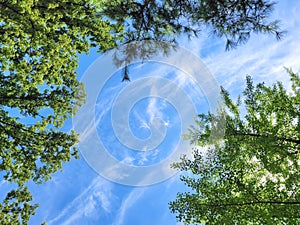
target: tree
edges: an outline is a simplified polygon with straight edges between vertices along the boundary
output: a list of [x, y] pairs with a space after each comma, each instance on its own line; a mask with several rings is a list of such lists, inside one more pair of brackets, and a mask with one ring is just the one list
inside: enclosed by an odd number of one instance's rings
[[77, 78], [76, 69], [78, 65], [78, 55], [89, 51], [90, 47], [97, 46], [102, 51], [114, 46], [117, 40], [115, 33], [119, 32], [120, 28], [103, 19], [99, 13], [99, 8], [88, 1], [65, 0], [61, 1], [38, 0], [2, 1], [0, 3], [1, 8], [0, 21], [0, 118], [0, 169], [4, 180], [17, 184], [16, 189], [9, 192], [0, 207], [0, 224], [26, 224], [37, 205], [30, 204], [32, 197], [26, 186], [27, 182], [31, 180], [37, 183], [47, 182], [51, 175], [62, 168], [62, 163], [68, 161], [73, 157], [78, 158], [77, 150], [74, 146], [77, 142], [77, 135], [73, 132], [64, 132], [60, 129], [66, 119], [70, 118], [84, 99], [84, 90]]
[[144, 0], [140, 1], [126, 0], [116, 0], [114, 1], [106, 1], [104, 5], [103, 14], [125, 27], [125, 42], [129, 42], [139, 40], [156, 40], [175, 41], [179, 34], [183, 33], [198, 36], [205, 27], [209, 27], [212, 33], [220, 37], [225, 37], [227, 41], [226, 46], [227, 49], [233, 48], [240, 44], [244, 43], [249, 39], [251, 32], [260, 33], [274, 33], [278, 39], [284, 34], [279, 30], [278, 21], [274, 21], [268, 22], [267, 19], [275, 3], [267, 0], [217, 0], [213, 1], [209, 0]]
[[[0, 224], [27, 223], [37, 205], [31, 205], [31, 196], [26, 186], [28, 181], [42, 183], [50, 179], [52, 174], [61, 169], [63, 163], [78, 155], [77, 150], [74, 146], [77, 142], [77, 136], [73, 131], [65, 132], [61, 130], [64, 123], [84, 101], [84, 90], [77, 78], [76, 69], [78, 65], [78, 58], [79, 54], [87, 53], [91, 47], [97, 47], [99, 52], [103, 52], [116, 46], [136, 40], [165, 40], [173, 42], [180, 33], [198, 34], [202, 25], [209, 25], [217, 35], [229, 37], [227, 45], [234, 46], [247, 40], [251, 32], [272, 32], [279, 38], [281, 34], [276, 21], [268, 23], [265, 20], [272, 8], [273, 4], [266, 1], [233, 1], [160, 1], [121, 1], [63, 0], [59, 1], [47, 0], [0, 0], [0, 128], [0, 169], [4, 180], [16, 184], [16, 188], [8, 193], [0, 206]], [[124, 75], [124, 81], [129, 79], [127, 71]], [[132, 53], [146, 55], [145, 52]]]
[[[218, 37], [226, 39], [226, 50], [238, 47], [238, 45], [246, 43], [250, 37], [251, 33], [273, 33], [278, 40], [283, 36], [284, 32], [279, 29], [279, 21], [268, 21], [269, 15], [272, 11], [275, 3], [268, 0], [205, 0], [143, 0], [139, 1], [129, 0], [115, 0], [113, 1], [103, 1], [103, 6], [102, 15], [118, 24], [124, 28], [123, 39], [123, 43], [131, 43], [137, 41], [165, 41], [169, 43], [176, 43], [178, 37], [182, 34], [190, 36], [199, 36], [204, 29]], [[157, 51], [169, 52], [166, 45], [160, 46], [152, 43], [155, 47], [150, 49], [146, 47], [131, 49], [125, 53], [125, 58], [122, 62], [126, 69], [132, 57], [146, 60], [149, 55], [157, 54]], [[130, 79], [124, 68], [123, 81]]]
[[[298, 224], [300, 220], [300, 141], [300, 123], [299, 119], [300, 111], [300, 76], [287, 69], [291, 78], [292, 88], [288, 93], [280, 82], [268, 88], [263, 82], [254, 87], [251, 77], [247, 76], [247, 86], [242, 96], [243, 104], [240, 98], [234, 103], [225, 89], [221, 89], [226, 107], [220, 114], [201, 114], [187, 136], [195, 146], [192, 160], [184, 156], [180, 162], [175, 163], [174, 167], [182, 171], [189, 171], [192, 175], [182, 175], [181, 180], [193, 191], [186, 193], [178, 193], [176, 200], [169, 203], [171, 211], [177, 214], [177, 219], [187, 224]], [[223, 119], [225, 119], [224, 128], [224, 138], [209, 138]], [[200, 146], [206, 146], [207, 151], [201, 150]]]

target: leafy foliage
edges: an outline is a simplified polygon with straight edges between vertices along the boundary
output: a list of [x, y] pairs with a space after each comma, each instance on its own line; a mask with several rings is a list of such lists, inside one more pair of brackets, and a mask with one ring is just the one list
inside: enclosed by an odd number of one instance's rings
[[[278, 37], [282, 35], [278, 28], [277, 21], [269, 23], [265, 21], [274, 4], [267, 1], [188, 1], [176, 0], [156, 1], [152, 0], [136, 1], [128, 0], [124, 1], [62, 0], [58, 2], [51, 0], [0, 0], [0, 117], [0, 170], [5, 181], [15, 183], [18, 187], [7, 194], [1, 205], [0, 224], [15, 224], [20, 223], [27, 224], [30, 216], [34, 214], [36, 206], [30, 204], [32, 197], [26, 187], [28, 181], [41, 183], [51, 178], [51, 174], [62, 169], [62, 164], [74, 157], [78, 157], [77, 149], [73, 146], [77, 143], [77, 135], [73, 132], [65, 132], [61, 130], [64, 123], [84, 101], [84, 90], [77, 78], [76, 69], [78, 65], [78, 54], [87, 53], [91, 47], [97, 47], [99, 53], [130, 41], [145, 40], [166, 40], [172, 42], [182, 33], [198, 35], [203, 24], [211, 27], [213, 32], [228, 39], [227, 46], [233, 47], [247, 40], [251, 32], [272, 32]], [[155, 44], [149, 42], [149, 46], [145, 46], [139, 51], [126, 52], [124, 75], [124, 80], [129, 80], [127, 65], [136, 55], [146, 57], [147, 54], [155, 54], [154, 48]], [[166, 46], [162, 44], [164, 51]], [[116, 62], [120, 61], [116, 56]]]
[[34, 210], [39, 206], [37, 204], [33, 205], [28, 204], [32, 199], [32, 197], [27, 187], [21, 186], [16, 189], [9, 192], [3, 202], [3, 204], [0, 204], [0, 208], [1, 224], [5, 225], [18, 224], [23, 224], [21, 223], [27, 221], [30, 219], [30, 215], [34, 214]]
[[30, 193], [24, 186], [28, 181], [32, 180], [37, 183], [41, 183], [50, 179], [51, 175], [62, 168], [62, 163], [68, 161], [73, 157], [78, 157], [77, 149], [73, 146], [77, 141], [77, 135], [73, 132], [64, 132], [60, 130], [66, 119], [70, 118], [84, 99], [84, 90], [77, 78], [76, 70], [78, 65], [78, 54], [88, 52], [91, 47], [96, 46], [102, 51], [115, 46], [117, 39], [115, 34], [123, 29], [114, 25], [100, 16], [100, 9], [89, 1], [65, 0], [60, 1], [38, 0], [5, 1], [1, 0], [0, 29], [0, 154], [0, 170], [4, 176], [4, 180], [18, 184], [18, 188], [8, 193], [1, 208], [0, 219], [0, 224], [26, 224], [37, 206], [28, 204], [32, 200]]
[[[287, 69], [291, 78], [292, 86], [291, 93], [286, 91], [280, 82], [268, 88], [262, 82], [255, 87], [250, 77], [247, 77], [247, 86], [243, 94], [244, 106], [239, 99], [235, 104], [231, 99], [227, 91], [222, 90], [226, 107], [219, 115], [205, 114], [200, 115], [196, 126], [192, 127], [188, 136], [196, 148], [192, 159], [183, 157], [181, 162], [175, 163], [174, 167], [183, 171], [190, 171], [193, 175], [181, 177], [182, 181], [194, 191], [187, 193], [179, 193], [175, 201], [170, 202], [170, 208], [173, 213], [177, 213], [177, 218], [187, 224], [298, 224], [300, 220], [300, 169], [300, 123], [299, 119], [300, 111], [300, 76]], [[217, 142], [211, 143], [210, 135], [217, 125], [212, 123], [220, 120], [221, 116], [226, 118], [225, 131], [224, 137]], [[207, 152], [202, 151], [200, 147], [206, 146]], [[245, 109], [245, 116], [241, 115]]]
[[[158, 50], [165, 53], [169, 52], [169, 48], [175, 46], [167, 45], [159, 46], [150, 41], [165, 41], [168, 43], [176, 43], [177, 38], [182, 34], [188, 35], [189, 37], [201, 35], [202, 32], [210, 32], [218, 37], [226, 39], [226, 50], [229, 50], [247, 42], [252, 33], [273, 33], [278, 40], [283, 36], [284, 32], [279, 29], [279, 21], [268, 21], [268, 18], [273, 9], [275, 3], [268, 0], [170, 0], [143, 0], [139, 1], [129, 0], [104, 0], [100, 2], [103, 4], [102, 16], [113, 21], [118, 25], [124, 27], [123, 39], [122, 43], [129, 43], [148, 40], [148, 45], [154, 46], [154, 48], [142, 47], [131, 48], [124, 54], [129, 56], [122, 62], [125, 67], [130, 63], [132, 58], [136, 58], [142, 56], [141, 60], [146, 60], [149, 55], [156, 55]], [[123, 77], [123, 81], [130, 79], [124, 70]]]
[[127, 42], [139, 40], [158, 40], [175, 41], [177, 36], [182, 33], [198, 36], [204, 27], [209, 27], [213, 33], [220, 37], [225, 37], [227, 41], [226, 48], [233, 48], [240, 44], [245, 43], [249, 38], [252, 32], [274, 33], [278, 39], [283, 33], [279, 30], [278, 21], [267, 22], [267, 19], [275, 3], [267, 0], [217, 0], [213, 1], [209, 0], [146, 0], [139, 1], [127, 0], [116, 0], [114, 1], [105, 1], [103, 13], [107, 16], [125, 27]]

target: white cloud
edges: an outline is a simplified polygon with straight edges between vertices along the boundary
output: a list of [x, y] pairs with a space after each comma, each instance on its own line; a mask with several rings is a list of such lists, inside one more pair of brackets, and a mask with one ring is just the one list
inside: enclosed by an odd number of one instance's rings
[[[300, 18], [298, 15], [300, 8], [300, 4], [296, 4], [297, 0], [285, 4], [284, 1], [275, 6], [275, 17], [280, 19], [282, 23], [281, 25], [283, 29], [287, 30], [287, 33], [281, 41], [277, 41], [273, 35], [262, 35], [264, 34], [255, 35], [244, 45], [239, 46], [237, 49], [226, 52], [222, 47], [221, 43], [225, 46], [225, 42], [217, 39], [218, 45], [217, 49], [213, 38], [206, 37], [202, 37], [200, 39], [192, 39], [192, 42], [182, 43], [191, 51], [196, 53], [199, 52], [202, 59], [219, 82], [223, 86], [231, 92], [236, 91], [240, 92], [245, 82], [245, 76], [249, 75], [253, 76], [255, 82], [265, 81], [269, 84], [271, 84], [278, 80], [279, 80], [288, 85], [289, 81], [289, 77], [284, 70], [284, 67], [292, 68], [297, 72], [300, 68], [300, 53], [299, 42], [300, 30], [296, 28], [300, 26]], [[292, 6], [287, 6], [286, 4], [294, 5]]]
[[106, 213], [111, 213], [112, 207], [112, 202], [115, 197], [111, 192], [111, 187], [112, 187], [111, 183], [103, 179], [103, 178], [99, 176], [93, 180], [88, 187], [69, 204], [60, 214], [53, 219], [48, 222], [49, 225], [54, 224], [59, 224], [66, 225], [73, 224], [77, 219], [81, 219], [85, 217], [88, 218], [93, 218], [99, 216], [99, 211], [103, 211]]
[[144, 193], [145, 192], [145, 188], [135, 188], [137, 189], [133, 189], [128, 196], [124, 199], [122, 203], [115, 219], [112, 224], [113, 225], [123, 225], [126, 215], [127, 211], [139, 200]]
[[162, 115], [161, 117], [161, 112], [159, 111], [158, 102], [157, 104], [157, 99], [155, 98], [151, 98], [146, 110], [148, 115], [150, 119], [150, 121], [154, 119], [156, 117], [160, 117], [161, 119]]
[[6, 183], [8, 182], [6, 180], [2, 180], [0, 183], [0, 187]]
[[135, 159], [134, 157], [128, 156], [128, 152], [127, 155], [127, 156], [123, 158], [124, 159], [120, 162], [128, 165], [133, 165], [133, 163]]
[[[284, 66], [292, 68], [296, 71], [300, 69], [300, 52], [299, 43], [300, 29], [296, 28], [300, 26], [300, 18], [298, 15], [300, 8], [300, 3], [295, 6], [288, 6], [291, 11], [281, 9], [276, 11], [276, 17], [282, 20], [283, 28], [288, 30], [286, 37], [281, 41], [276, 41], [273, 36], [258, 35], [251, 39], [246, 45], [240, 46], [235, 50], [229, 52], [225, 52], [225, 41], [222, 49], [219, 39], [217, 44], [213, 42], [208, 38], [195, 39], [185, 44], [193, 53], [203, 55], [202, 59], [215, 76], [219, 83], [231, 92], [240, 91], [245, 82], [245, 76], [248, 74], [253, 76], [255, 81], [265, 81], [273, 84], [276, 80], [280, 80], [287, 84], [289, 78], [284, 70]], [[75, 199], [55, 218], [48, 224], [71, 224], [81, 217], [89, 217], [94, 216], [100, 205], [105, 213], [112, 213], [112, 200], [114, 197], [110, 191], [111, 185], [99, 177], [94, 180], [84, 192]], [[128, 196], [123, 200], [114, 220], [112, 225], [123, 225], [129, 209], [141, 198], [146, 190], [142, 188], [132, 190]], [[161, 113], [157, 99], [152, 98], [146, 110], [149, 118], [161, 117]], [[166, 66], [158, 66], [143, 76], [152, 76], [156, 74], [166, 74], [171, 69]], [[181, 72], [177, 72], [175, 78], [179, 83], [184, 85], [187, 82]], [[123, 163], [132, 163], [133, 158], [128, 156], [124, 158]], [[104, 113], [97, 118], [101, 118], [107, 109], [106, 104], [105, 105], [102, 100], [101, 105]], [[177, 182], [178, 176], [174, 176], [169, 184], [171, 186]], [[143, 118], [138, 118], [143, 126], [149, 127]], [[141, 163], [147, 162], [147, 155], [143, 155]], [[281, 1], [280, 4], [293, 4], [286, 1]], [[159, 90], [153, 89], [153, 93], [159, 93]], [[221, 48], [215, 48], [219, 46], [220, 44]], [[137, 90], [132, 90], [133, 93]]]
[[156, 150], [150, 151], [143, 151], [139, 153], [138, 154], [140, 159], [138, 161], [138, 165], [143, 165], [151, 159], [151, 160], [155, 160], [160, 152], [161, 150], [158, 148], [154, 149]]
[[140, 125], [139, 129], [140, 128], [143, 128], [150, 129], [149, 124], [148, 126], [147, 118], [146, 118], [136, 111], [133, 111], [134, 117], [136, 120], [134, 121]]

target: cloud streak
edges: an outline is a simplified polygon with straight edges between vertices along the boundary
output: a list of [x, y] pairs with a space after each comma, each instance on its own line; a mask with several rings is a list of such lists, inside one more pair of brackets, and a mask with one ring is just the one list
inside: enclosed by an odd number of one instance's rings
[[220, 84], [231, 92], [240, 91], [244, 85], [245, 76], [250, 75], [254, 77], [255, 82], [265, 81], [270, 84], [274, 83], [277, 79], [288, 85], [289, 83], [289, 77], [285, 72], [284, 67], [292, 68], [298, 72], [300, 68], [300, 53], [299, 42], [300, 30], [296, 28], [300, 26], [300, 18], [298, 15], [300, 8], [300, 4], [296, 1], [286, 2], [281, 0], [275, 7], [274, 18], [281, 19], [281, 28], [288, 31], [281, 41], [277, 41], [273, 35], [254, 34], [246, 44], [238, 47], [237, 49], [226, 52], [223, 48], [226, 42], [206, 36], [197, 39], [193, 39], [189, 42], [182, 42], [184, 46], [192, 51], [196, 54], [200, 54], [202, 59], [216, 78]]
[[126, 214], [129, 209], [142, 197], [145, 191], [145, 188], [136, 188], [138, 189], [133, 189], [130, 193], [123, 201], [120, 207], [116, 217], [112, 224], [113, 225], [124, 225], [124, 221], [126, 218]]
[[68, 205], [60, 214], [53, 219], [47, 222], [49, 225], [56, 224], [67, 225], [74, 224], [75, 220], [86, 218], [92, 218], [99, 217], [99, 212], [103, 211], [102, 212], [107, 214], [111, 213], [112, 207], [112, 201], [115, 197], [111, 191], [112, 187], [111, 183], [98, 176], [91, 182], [89, 186]]

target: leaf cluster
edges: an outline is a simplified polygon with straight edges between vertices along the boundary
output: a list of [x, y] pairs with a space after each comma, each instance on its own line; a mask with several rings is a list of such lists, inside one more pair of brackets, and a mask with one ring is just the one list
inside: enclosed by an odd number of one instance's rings
[[266, 0], [217, 0], [215, 1], [205, 0], [144, 0], [140, 1], [126, 0], [117, 0], [113, 1], [104, 1], [104, 7], [103, 14], [113, 20], [118, 24], [123, 25], [125, 29], [125, 38], [127, 42], [139, 40], [154, 40], [175, 41], [179, 34], [183, 33], [192, 36], [196, 36], [200, 34], [204, 27], [208, 27], [212, 33], [220, 37], [225, 37], [226, 41], [226, 49], [234, 48], [238, 45], [246, 42], [249, 38], [252, 32], [259, 33], [273, 33], [277, 38], [281, 37], [283, 33], [278, 26], [278, 21], [268, 21], [268, 15], [273, 11], [274, 2]]
[[61, 169], [64, 162], [70, 161], [73, 157], [78, 158], [78, 153], [75, 145], [78, 141], [74, 131], [66, 132], [61, 130], [64, 122], [72, 116], [84, 101], [85, 94], [83, 86], [77, 79], [78, 56], [83, 53], [87, 53], [91, 47], [97, 46], [99, 51], [103, 51], [116, 45], [118, 39], [117, 34], [122, 31], [122, 27], [114, 25], [100, 15], [100, 6], [89, 1], [69, 0], [56, 1], [48, 0], [0, 0], [1, 11], [0, 16], [0, 171], [5, 181], [17, 184], [16, 189], [8, 193], [1, 206], [0, 219], [0, 224], [27, 224], [30, 216], [34, 214], [36, 206], [31, 204], [32, 197], [26, 187], [28, 181], [32, 181], [36, 183], [41, 183], [50, 179], [52, 174]]
[[[226, 106], [220, 114], [226, 118], [225, 133], [223, 138], [211, 143], [210, 137], [213, 131], [214, 125], [220, 115], [204, 114], [200, 115], [188, 136], [196, 147], [192, 159], [183, 157], [181, 162], [175, 163], [174, 167], [182, 171], [189, 171], [194, 175], [188, 176], [182, 176], [181, 180], [193, 190], [188, 193], [179, 193], [175, 201], [170, 202], [170, 208], [172, 212], [177, 214], [177, 219], [187, 224], [299, 224], [300, 198], [300, 123], [299, 119], [300, 111], [300, 76], [287, 69], [291, 78], [292, 88], [291, 92], [286, 91], [282, 84], [278, 82], [274, 85], [269, 87], [262, 83], [254, 86], [251, 77], [246, 77], [247, 86], [238, 102], [234, 103], [227, 92], [223, 88], [222, 92]], [[205, 145], [206, 151], [202, 149]]]

